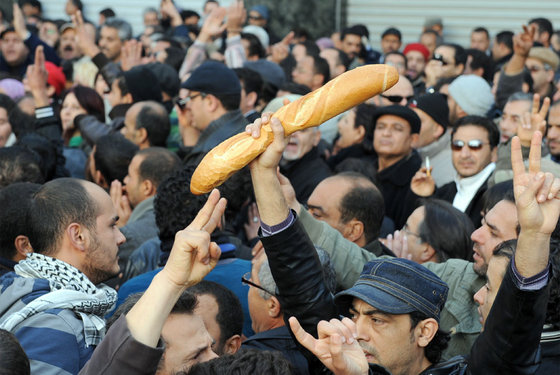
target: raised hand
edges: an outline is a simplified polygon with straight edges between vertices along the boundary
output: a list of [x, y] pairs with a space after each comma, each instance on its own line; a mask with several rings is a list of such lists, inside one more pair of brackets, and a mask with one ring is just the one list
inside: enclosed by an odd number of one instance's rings
[[162, 15], [164, 15], [168, 16], [171, 20], [171, 25], [175, 27], [181, 25], [182, 23], [182, 19], [177, 9], [171, 0], [162, 0], [160, 7], [160, 11]]
[[77, 43], [84, 54], [90, 57], [93, 57], [98, 54], [100, 50], [95, 43], [95, 36], [90, 33], [85, 25], [82, 15], [81, 11], [78, 10], [75, 14], [71, 16], [72, 21], [75, 26], [76, 33]]
[[279, 63], [285, 59], [289, 55], [290, 51], [290, 45], [294, 39], [295, 33], [291, 31], [279, 42], [271, 46], [271, 53], [268, 58], [268, 60]]
[[177, 233], [175, 239], [169, 258], [163, 271], [167, 277], [168, 280], [177, 285], [184, 287], [188, 287], [196, 284], [202, 280], [216, 265], [220, 257], [221, 251], [216, 243], [210, 241], [210, 235], [218, 225], [225, 210], [226, 204], [226, 200], [220, 197], [219, 191], [214, 189], [209, 196], [207, 202], [189, 226]]
[[256, 203], [251, 203], [248, 209], [248, 214], [247, 221], [244, 225], [244, 229], [246, 234], [247, 239], [252, 239], [258, 237], [258, 230], [260, 227], [260, 218], [257, 207]]
[[318, 339], [316, 339], [302, 328], [298, 321], [295, 317], [291, 317], [289, 321], [291, 329], [299, 343], [312, 353], [330, 370], [337, 375], [355, 375], [368, 374], [369, 368], [368, 362], [362, 349], [355, 338], [357, 334], [355, 324], [350, 319], [345, 318], [341, 321], [334, 318], [328, 322], [324, 321], [319, 322], [318, 327]]
[[213, 38], [217, 37], [223, 33], [226, 28], [226, 24], [224, 23], [224, 19], [226, 15], [226, 9], [222, 7], [218, 7], [213, 10], [205, 21], [199, 33], [197, 40], [206, 43], [210, 42]]
[[130, 40], [126, 41], [121, 49], [121, 66], [123, 71], [128, 71], [134, 67], [142, 64], [142, 43], [134, 39]]
[[268, 133], [272, 132], [274, 136], [274, 140], [261, 155], [251, 162], [250, 166], [251, 170], [255, 168], [263, 170], [266, 169], [273, 170], [275, 174], [284, 149], [287, 143], [287, 139], [284, 134], [284, 130], [281, 123], [277, 118], [272, 118], [272, 113], [266, 113], [252, 124], [247, 125], [246, 132], [255, 138], [259, 138], [261, 134], [266, 132]]
[[37, 108], [49, 105], [49, 99], [47, 91], [47, 85], [48, 73], [45, 67], [45, 58], [42, 45], [39, 45], [35, 50], [34, 64], [28, 66], [26, 72], [24, 83], [31, 92], [35, 100], [36, 109]]
[[23, 13], [17, 2], [13, 2], [13, 23], [14, 29], [17, 35], [23, 40], [24, 40], [26, 35], [27, 35], [27, 30], [25, 21]]
[[531, 143], [529, 158], [529, 167], [526, 172], [522, 157], [520, 140], [517, 136], [512, 139], [511, 152], [512, 169], [514, 174], [513, 183], [519, 222], [522, 232], [544, 235], [550, 235], [556, 226], [560, 212], [560, 179], [555, 177], [550, 173], [543, 173], [540, 168], [542, 135], [539, 131], [535, 131]]
[[432, 195], [435, 191], [435, 182], [430, 174], [427, 173], [428, 171], [426, 167], [422, 167], [413, 177], [411, 181], [410, 186], [411, 190], [418, 196], [427, 197]]
[[243, 1], [233, 1], [227, 9], [227, 13], [226, 28], [228, 33], [228, 37], [235, 35], [240, 34], [242, 27], [246, 20], [247, 14], [244, 5]]
[[408, 238], [403, 231], [396, 230], [393, 235], [389, 234], [383, 242], [385, 246], [386, 246], [395, 253], [396, 257], [403, 258], [410, 260], [412, 260], [412, 255], [409, 251], [408, 246]]
[[514, 35], [513, 40], [513, 45], [514, 53], [521, 56], [527, 57], [529, 54], [529, 52], [533, 45], [534, 36], [536, 29], [534, 25], [529, 26], [523, 25], [523, 32]]
[[533, 98], [532, 111], [524, 113], [520, 124], [517, 128], [517, 134], [520, 139], [522, 147], [530, 147], [532, 137], [535, 131], [545, 132], [546, 128], [546, 118], [550, 105], [550, 100], [548, 97], [543, 100], [543, 104], [539, 110], [540, 100], [540, 94], [534, 94]]
[[115, 180], [111, 182], [110, 191], [110, 196], [117, 211], [119, 217], [118, 226], [122, 227], [126, 225], [130, 217], [132, 210], [127, 196], [123, 194], [123, 186], [119, 180]]

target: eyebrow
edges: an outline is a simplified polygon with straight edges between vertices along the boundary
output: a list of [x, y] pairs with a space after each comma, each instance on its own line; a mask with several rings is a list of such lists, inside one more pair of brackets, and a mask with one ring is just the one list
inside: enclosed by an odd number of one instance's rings
[[310, 209], [314, 209], [318, 210], [322, 212], [324, 212], [324, 209], [320, 206], [318, 206], [307, 204], [307, 207]]
[[[363, 315], [369, 316], [374, 315], [380, 315], [387, 316], [392, 315], [376, 309], [370, 309], [363, 312]], [[349, 310], [350, 309], [353, 312], [359, 313], [354, 306], [350, 306]]]
[[499, 229], [494, 225], [489, 223], [487, 219], [485, 217], [485, 221], [486, 225], [488, 225], [491, 229], [492, 230], [498, 233], [501, 233]]

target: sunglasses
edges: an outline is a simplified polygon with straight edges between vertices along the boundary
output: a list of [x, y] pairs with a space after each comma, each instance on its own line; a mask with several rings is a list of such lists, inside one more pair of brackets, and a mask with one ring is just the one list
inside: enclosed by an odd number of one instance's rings
[[461, 151], [465, 145], [467, 145], [469, 149], [474, 151], [482, 149], [482, 148], [485, 144], [489, 144], [488, 142], [484, 142], [480, 140], [476, 139], [467, 142], [460, 140], [456, 140], [452, 141], [451, 146], [452, 150], [455, 151]]
[[253, 16], [249, 15], [248, 18], [248, 19], [253, 20], [262, 20], [265, 18], [261, 16]]
[[184, 97], [186, 98], [176, 97], [174, 100], [174, 104], [178, 106], [179, 108], [183, 110], [188, 102], [195, 99], [196, 97], [200, 96], [205, 99], [206, 95], [205, 93], [200, 93], [195, 95]]
[[413, 99], [414, 96], [408, 96], [406, 97], [398, 95], [383, 95], [383, 94], [380, 96], [388, 100], [392, 103], [399, 103], [403, 101], [403, 99], [406, 99], [407, 103], [408, 102]]
[[276, 296], [276, 293], [273, 293], [259, 285], [256, 284], [251, 281], [250, 282], [251, 275], [251, 271], [250, 271], [246, 273], [241, 277], [241, 282], [244, 284], [251, 286], [252, 286], [269, 294], [273, 296]]
[[432, 58], [431, 60], [439, 61], [443, 66], [448, 65], [449, 63], [445, 61], [442, 55], [438, 53], [435, 53]]

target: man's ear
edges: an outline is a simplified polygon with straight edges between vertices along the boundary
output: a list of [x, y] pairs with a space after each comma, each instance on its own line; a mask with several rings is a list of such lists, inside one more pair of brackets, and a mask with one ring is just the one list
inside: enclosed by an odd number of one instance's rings
[[149, 197], [155, 195], [157, 190], [156, 187], [151, 180], [147, 179], [146, 179], [142, 181], [141, 186], [142, 192], [144, 196]]
[[[15, 238], [14, 243], [14, 247], [16, 248], [17, 252], [16, 257], [18, 258], [17, 261], [25, 259], [28, 253], [33, 253], [33, 249], [31, 245], [28, 237], [24, 235], [19, 235]], [[17, 259], [13, 259], [14, 261]]]
[[120, 104], [132, 104], [134, 101], [131, 93], [127, 93], [126, 95], [122, 96]]
[[223, 350], [224, 354], [235, 354], [240, 348], [242, 340], [240, 336], [241, 335], [234, 335], [225, 341]]
[[107, 189], [109, 186], [105, 178], [101, 173], [99, 170], [96, 170], [93, 177], [96, 184], [105, 189]]
[[416, 339], [418, 346], [425, 348], [432, 340], [436, 334], [438, 330], [439, 326], [436, 320], [432, 318], [428, 318], [419, 322], [415, 329], [415, 333]]
[[56, 89], [52, 86], [47, 84], [47, 93], [48, 97], [52, 98], [56, 92]]
[[318, 128], [314, 128], [314, 129], [309, 130], [314, 132], [313, 142], [313, 146], [317, 146], [319, 143], [321, 139], [321, 133], [319, 129]]
[[436, 253], [435, 249], [430, 245], [426, 243], [425, 242], [426, 248], [421, 252], [420, 256], [420, 260], [422, 263], [430, 261], [436, 261], [438, 260], [433, 258], [435, 257]]
[[144, 144], [148, 147], [150, 146], [149, 143], [147, 132], [148, 131], [144, 128], [137, 128], [136, 131], [135, 138], [135, 142], [137, 145], [141, 145]]
[[348, 240], [352, 242], [355, 242], [364, 235], [364, 224], [360, 221], [354, 218], [349, 221], [349, 222], [345, 224], [345, 230], [344, 237]]
[[267, 302], [268, 312], [269, 316], [273, 318], [277, 318], [281, 317], [282, 312], [281, 311], [281, 306], [278, 300], [275, 296], [271, 296], [266, 302]]
[[491, 150], [491, 161], [493, 162], [497, 162], [498, 158], [497, 153], [498, 149], [497, 145], [496, 147], [493, 147], [495, 148]]
[[419, 134], [417, 133], [412, 133], [411, 136], [411, 145], [413, 145], [418, 144], [419, 138]]
[[246, 95], [246, 100], [249, 105], [249, 106], [253, 107], [257, 105], [256, 104], [258, 97], [256, 93], [255, 92], [251, 92]]
[[66, 229], [66, 234], [71, 245], [75, 248], [81, 251], [85, 252], [88, 247], [88, 243], [89, 239], [86, 232], [86, 228], [82, 225], [77, 223], [70, 223]]

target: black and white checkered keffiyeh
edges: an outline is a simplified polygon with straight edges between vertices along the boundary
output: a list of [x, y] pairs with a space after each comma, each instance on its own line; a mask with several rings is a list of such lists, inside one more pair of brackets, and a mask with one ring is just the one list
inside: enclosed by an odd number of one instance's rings
[[105, 334], [105, 322], [103, 317], [114, 305], [117, 299], [117, 291], [103, 284], [97, 287], [80, 271], [74, 267], [60, 260], [37, 253], [30, 253], [27, 258], [15, 266], [15, 273], [22, 277], [48, 279], [52, 291], [39, 297], [28, 304], [21, 310], [12, 314], [2, 323], [1, 328], [9, 331], [29, 317], [46, 310], [55, 308], [72, 310], [79, 315], [83, 323], [85, 341], [87, 345], [98, 345]]

